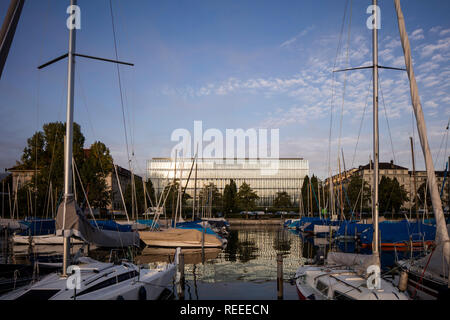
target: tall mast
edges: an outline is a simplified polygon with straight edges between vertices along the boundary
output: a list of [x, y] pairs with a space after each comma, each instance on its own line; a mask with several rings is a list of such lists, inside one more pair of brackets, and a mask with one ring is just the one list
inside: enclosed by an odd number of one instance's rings
[[378, 259], [379, 264], [379, 233], [378, 222], [379, 210], [378, 191], [379, 175], [379, 139], [378, 116], [378, 34], [377, 29], [378, 21], [377, 0], [373, 0], [373, 8], [374, 16], [372, 32], [373, 32], [373, 153], [374, 157], [373, 184], [373, 199], [372, 203], [373, 219], [373, 253]]
[[192, 217], [192, 221], [194, 221], [195, 217], [196, 202], [197, 194], [197, 171], [198, 167], [197, 166], [197, 162], [196, 162], [194, 183], [194, 193], [193, 204]]
[[11, 0], [10, 5], [6, 14], [4, 21], [0, 30], [0, 79], [2, 74], [9, 52], [14, 36], [20, 17], [22, 9], [24, 5], [25, 0]]
[[[65, 229], [65, 224], [66, 206], [69, 200], [73, 197], [72, 190], [72, 182], [71, 178], [73, 138], [73, 116], [74, 94], [75, 55], [76, 41], [76, 28], [69, 28], [69, 40], [68, 63], [68, 74], [67, 103], [66, 130], [66, 134], [64, 156], [64, 211], [63, 226]], [[66, 272], [68, 264], [70, 249], [69, 237], [66, 236], [65, 230], [62, 231], [64, 235], [63, 276], [67, 276]], [[77, 5], [77, 0], [71, 0], [71, 5], [72, 7]]]
[[[398, 20], [399, 32], [405, 59], [405, 63], [410, 85], [411, 100], [416, 119], [419, 138], [421, 144], [424, 157], [427, 174], [427, 185], [429, 186], [433, 209], [436, 221], [436, 241], [437, 246], [442, 246], [442, 254], [448, 267], [450, 264], [450, 239], [446, 224], [438, 189], [437, 184], [433, 161], [428, 141], [426, 126], [415, 77], [412, 62], [411, 49], [405, 25], [404, 17], [401, 9], [399, 0], [395, 0], [395, 6]], [[450, 287], [450, 276], [448, 286]]]
[[412, 137], [410, 137], [411, 151], [412, 157], [412, 161], [413, 173], [412, 171], [413, 177], [414, 195], [415, 212], [416, 214], [417, 221], [419, 221], [419, 217], [417, 199], [417, 189], [416, 178], [415, 165], [415, 161], [414, 150], [413, 141]]

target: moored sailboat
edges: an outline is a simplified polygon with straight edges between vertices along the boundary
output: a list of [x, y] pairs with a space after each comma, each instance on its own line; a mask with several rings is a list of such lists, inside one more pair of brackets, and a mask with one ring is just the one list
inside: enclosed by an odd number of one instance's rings
[[[63, 237], [63, 260], [61, 273], [53, 273], [30, 285], [20, 288], [0, 297], [1, 300], [98, 300], [121, 299], [144, 300], [157, 299], [165, 287], [171, 283], [176, 273], [178, 258], [180, 250], [177, 248], [172, 262], [164, 266], [151, 269], [141, 267], [127, 261], [123, 261], [118, 265], [111, 263], [103, 263], [87, 257], [82, 257], [71, 259], [70, 252], [70, 239], [75, 237], [90, 243], [98, 243], [102, 246], [123, 244], [126, 239], [123, 239], [111, 230], [103, 230], [93, 227], [77, 206], [72, 193], [72, 162], [74, 87], [76, 30], [73, 26], [69, 31], [68, 73], [67, 109], [66, 132], [66, 142], [64, 148], [64, 198], [58, 209], [56, 220], [56, 236]], [[77, 0], [71, 0], [69, 10], [75, 10]], [[124, 233], [136, 234], [131, 232]]]
[[[380, 275], [380, 268], [379, 221], [379, 202], [378, 198], [379, 176], [379, 147], [378, 114], [378, 32], [376, 27], [378, 19], [378, 11], [374, 9], [372, 30], [373, 50], [373, 65], [371, 66], [373, 73], [373, 152], [374, 159], [372, 205], [373, 223], [373, 237], [372, 254], [364, 255], [340, 252], [329, 252], [323, 265], [301, 266], [296, 273], [296, 287], [300, 299], [316, 300], [321, 299], [344, 300], [407, 300], [408, 296]], [[377, 0], [373, 0], [373, 8], [377, 8]]]

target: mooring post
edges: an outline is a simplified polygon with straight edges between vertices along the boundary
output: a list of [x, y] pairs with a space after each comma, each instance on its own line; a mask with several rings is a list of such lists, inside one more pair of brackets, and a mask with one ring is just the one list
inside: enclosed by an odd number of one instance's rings
[[6, 260], [7, 262], [8, 251], [7, 253], [8, 248], [8, 244], [7, 240], [8, 242], [7, 233], [7, 228], [5, 228], [4, 231], [4, 242], [2, 247], [3, 251], [3, 258], [5, 262], [3, 263], [7, 263]]
[[203, 226], [202, 231], [202, 264], [206, 263], [205, 262], [205, 254], [204, 250], [205, 234], [205, 226]]
[[178, 284], [179, 293], [178, 291], [179, 300], [184, 300], [185, 296], [185, 270], [184, 257], [184, 253], [181, 253], [180, 251], [179, 258], [178, 270], [180, 274], [179, 286]]
[[277, 256], [277, 296], [278, 300], [283, 300], [283, 255], [280, 253], [278, 253]]

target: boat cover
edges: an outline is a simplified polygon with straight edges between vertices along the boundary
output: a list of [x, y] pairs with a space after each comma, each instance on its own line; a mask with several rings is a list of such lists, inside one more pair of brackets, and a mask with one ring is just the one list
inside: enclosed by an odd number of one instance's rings
[[56, 235], [68, 237], [75, 236], [82, 239], [87, 242], [94, 244], [99, 247], [103, 247], [112, 248], [116, 247], [139, 246], [139, 234], [136, 232], [124, 232], [108, 230], [104, 230], [94, 227], [82, 213], [78, 208], [73, 198], [68, 198], [67, 200], [62, 202], [59, 207], [56, 218]]
[[[410, 238], [413, 242], [424, 241], [432, 241], [435, 239], [436, 231], [436, 227], [431, 225], [425, 224], [421, 222], [409, 222], [405, 220], [393, 222], [391, 221], [385, 221], [379, 224], [381, 244], [391, 244], [410, 241]], [[373, 237], [373, 228], [371, 227], [363, 231], [360, 236], [361, 242], [367, 244], [372, 243]]]
[[[139, 231], [140, 239], [150, 246], [163, 246], [170, 247], [174, 243], [178, 244], [176, 246], [181, 243], [189, 247], [189, 246], [196, 247], [201, 246], [202, 240], [202, 232], [196, 229], [187, 229], [175, 228], [159, 231]], [[223, 244], [222, 240], [217, 236], [205, 233], [205, 246], [210, 246], [221, 247]]]
[[371, 265], [378, 265], [377, 259], [375, 255], [369, 254], [361, 254], [338, 252], [329, 252], [327, 256], [327, 265], [334, 266], [332, 265], [341, 266], [345, 266], [350, 268], [356, 271], [360, 275], [365, 275], [367, 272], [367, 268]]

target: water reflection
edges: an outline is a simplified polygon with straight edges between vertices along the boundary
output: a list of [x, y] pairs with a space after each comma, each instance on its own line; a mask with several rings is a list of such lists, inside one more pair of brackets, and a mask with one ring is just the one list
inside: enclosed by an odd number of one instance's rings
[[[186, 282], [184, 294], [184, 299], [276, 299], [277, 253], [283, 254], [283, 264], [284, 278], [286, 282], [293, 277], [300, 264], [314, 263], [316, 257], [325, 255], [331, 247], [339, 251], [350, 252], [371, 253], [366, 249], [360, 249], [353, 241], [341, 242], [330, 242], [329, 238], [304, 237], [301, 233], [275, 226], [231, 226], [227, 247], [223, 250], [211, 248], [199, 249], [183, 249], [185, 265], [185, 276]], [[146, 248], [142, 250], [104, 250], [93, 248], [85, 248], [89, 256], [100, 261], [118, 261], [123, 258], [132, 260], [138, 264], [158, 264], [171, 262], [173, 258], [175, 249], [151, 248]], [[26, 246], [14, 247], [14, 253], [6, 259], [9, 263], [33, 264], [33, 261], [45, 259], [55, 261], [61, 261], [62, 246], [37, 246], [33, 248]], [[395, 252], [382, 252], [382, 263], [385, 268], [394, 265]], [[285, 292], [285, 299], [297, 299], [294, 285], [285, 284], [284, 288]], [[71, 253], [76, 254], [79, 247], [73, 247]], [[177, 299], [175, 286], [172, 286], [175, 296], [167, 295]]]

